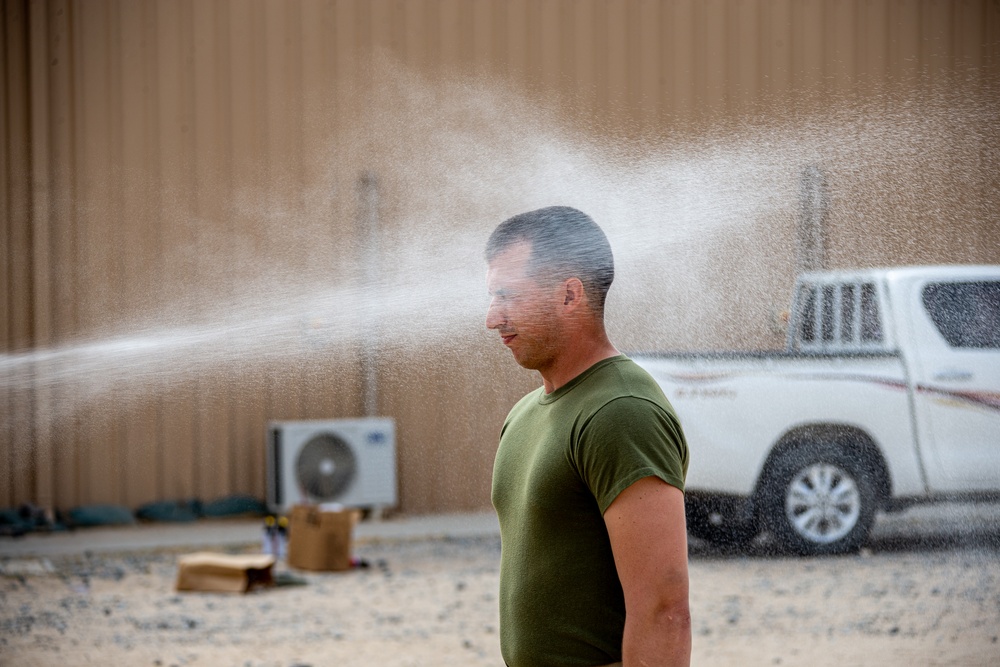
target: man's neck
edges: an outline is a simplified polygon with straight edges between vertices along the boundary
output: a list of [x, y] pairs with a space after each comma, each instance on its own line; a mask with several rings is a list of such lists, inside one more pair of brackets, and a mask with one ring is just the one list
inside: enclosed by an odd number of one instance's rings
[[595, 364], [603, 360], [616, 356], [620, 353], [610, 341], [602, 328], [596, 335], [575, 337], [566, 347], [548, 368], [538, 370], [542, 376], [545, 393], [551, 393], [569, 382]]

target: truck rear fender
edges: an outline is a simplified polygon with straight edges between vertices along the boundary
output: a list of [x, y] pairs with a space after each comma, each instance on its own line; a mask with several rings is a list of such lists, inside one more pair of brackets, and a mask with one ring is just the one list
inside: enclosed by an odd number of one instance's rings
[[786, 432], [777, 442], [771, 450], [759, 476], [754, 491], [754, 504], [759, 507], [762, 490], [768, 483], [775, 463], [784, 453], [799, 447], [818, 444], [831, 447], [837, 447], [847, 454], [859, 456], [875, 479], [875, 486], [879, 493], [879, 508], [886, 508], [892, 497], [892, 482], [885, 459], [879, 447], [869, 434], [857, 426], [846, 424], [823, 423], [797, 426]]

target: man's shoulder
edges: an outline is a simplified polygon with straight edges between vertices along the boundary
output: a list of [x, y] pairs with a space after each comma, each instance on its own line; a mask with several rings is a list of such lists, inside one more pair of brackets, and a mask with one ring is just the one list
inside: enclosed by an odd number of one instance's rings
[[632, 398], [667, 403], [665, 395], [659, 385], [647, 371], [626, 356], [622, 355], [612, 359], [608, 364], [601, 368], [591, 384], [591, 391], [604, 397], [606, 402], [620, 398]]

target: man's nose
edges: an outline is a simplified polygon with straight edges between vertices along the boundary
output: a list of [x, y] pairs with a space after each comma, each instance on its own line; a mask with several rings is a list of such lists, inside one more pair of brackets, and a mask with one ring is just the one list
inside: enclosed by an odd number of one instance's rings
[[497, 304], [492, 299], [487, 311], [486, 320], [486, 327], [489, 329], [495, 329], [500, 327], [504, 323], [505, 318]]

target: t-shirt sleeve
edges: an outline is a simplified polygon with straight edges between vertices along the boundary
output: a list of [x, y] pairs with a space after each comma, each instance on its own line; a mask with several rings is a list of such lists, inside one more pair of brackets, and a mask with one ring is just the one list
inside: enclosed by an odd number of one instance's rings
[[606, 404], [583, 426], [575, 452], [576, 464], [582, 477], [591, 490], [603, 514], [618, 495], [636, 481], [652, 475], [683, 491], [688, 463], [688, 450], [680, 427], [675, 417], [654, 402], [639, 397], [620, 397]]

